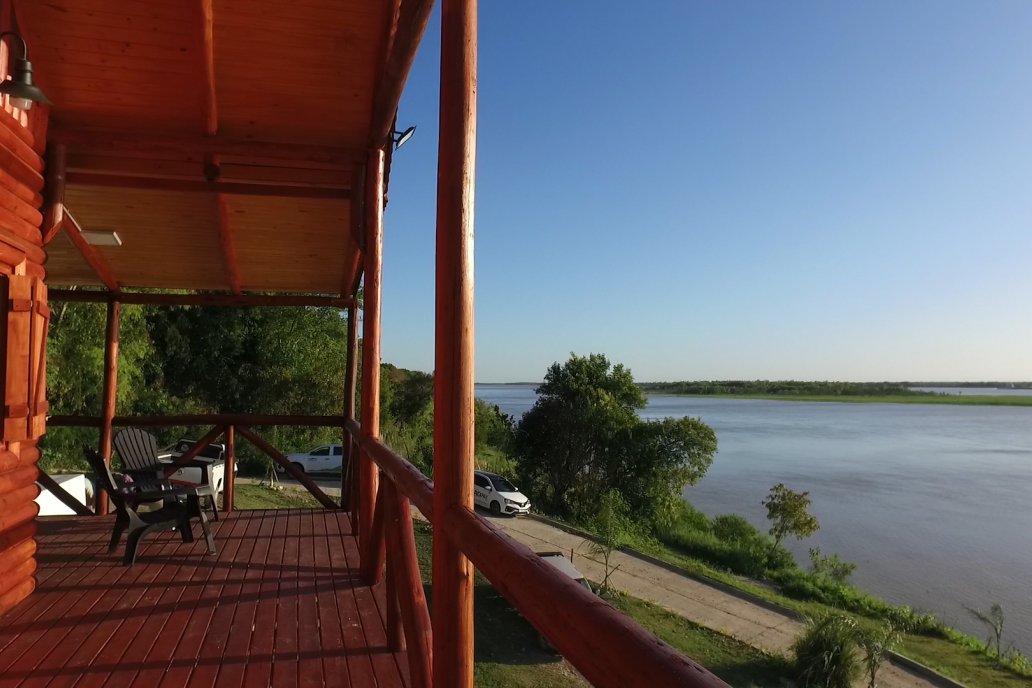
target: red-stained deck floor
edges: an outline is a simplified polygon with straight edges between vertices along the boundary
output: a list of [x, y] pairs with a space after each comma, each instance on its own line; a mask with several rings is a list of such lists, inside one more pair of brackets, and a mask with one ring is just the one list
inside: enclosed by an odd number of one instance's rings
[[144, 540], [134, 567], [121, 566], [121, 550], [109, 556], [106, 551], [113, 518], [40, 519], [38, 588], [30, 598], [0, 618], [0, 687], [57, 686], [251, 686], [402, 686], [408, 682], [405, 656], [388, 650], [384, 623], [385, 605], [383, 585], [371, 589], [359, 580], [357, 546], [347, 514], [322, 510], [238, 511], [212, 524], [218, 555], [207, 555], [198, 524], [194, 524], [195, 542], [186, 545], [173, 533], [156, 534]]

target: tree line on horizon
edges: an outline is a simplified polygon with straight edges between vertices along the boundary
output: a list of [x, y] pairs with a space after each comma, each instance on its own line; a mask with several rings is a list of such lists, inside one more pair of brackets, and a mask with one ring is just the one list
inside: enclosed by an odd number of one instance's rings
[[767, 380], [726, 380], [714, 381], [645, 382], [638, 385], [645, 391], [673, 394], [694, 395], [773, 395], [796, 396], [873, 396], [928, 395], [936, 393], [917, 391], [911, 388], [914, 383], [900, 382], [857, 382], [823, 381]]

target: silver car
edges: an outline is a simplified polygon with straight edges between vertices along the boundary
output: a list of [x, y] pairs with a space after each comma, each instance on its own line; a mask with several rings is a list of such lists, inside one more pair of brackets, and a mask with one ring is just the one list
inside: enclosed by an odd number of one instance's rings
[[319, 446], [307, 452], [288, 454], [286, 459], [300, 470], [306, 473], [333, 472], [338, 473], [342, 470], [343, 460], [342, 445], [338, 444]]

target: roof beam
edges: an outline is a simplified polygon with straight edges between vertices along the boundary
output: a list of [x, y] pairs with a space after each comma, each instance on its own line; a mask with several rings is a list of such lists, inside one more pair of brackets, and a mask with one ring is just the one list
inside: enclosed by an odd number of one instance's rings
[[355, 249], [345, 272], [344, 282], [342, 284], [342, 297], [348, 297], [357, 293], [362, 276], [362, 253], [364, 246], [364, 216], [365, 208], [364, 185], [365, 165], [356, 163], [353, 174], [352, 197], [350, 204], [349, 230]]
[[208, 135], [214, 135], [218, 128], [218, 114], [216, 94], [214, 50], [213, 15], [213, 0], [200, 0], [202, 20], [202, 52], [202, 58], [204, 62], [204, 108], [205, 130]]
[[45, 205], [42, 226], [42, 245], [47, 246], [61, 230], [65, 216], [64, 204], [66, 173], [66, 152], [63, 144], [55, 144], [50, 147], [47, 161], [45, 195]]
[[73, 152], [91, 152], [114, 156], [166, 155], [175, 160], [191, 154], [199, 158], [209, 155], [220, 155], [247, 158], [277, 159], [305, 163], [328, 164], [349, 170], [354, 162], [364, 160], [364, 153], [349, 148], [310, 144], [275, 142], [233, 138], [218, 134], [208, 135], [171, 134], [163, 132], [127, 132], [113, 129], [65, 128], [54, 125], [49, 134], [51, 141], [63, 143]]
[[428, 23], [433, 4], [433, 0], [403, 0], [400, 4], [397, 20], [388, 37], [387, 53], [383, 71], [377, 84], [374, 98], [369, 145], [373, 148], [386, 147], [389, 143], [388, 139], [391, 132], [403, 89], [416, 55], [417, 50]]
[[110, 292], [117, 294], [121, 291], [117, 280], [104, 259], [86, 239], [82, 234], [82, 228], [72, 215], [65, 208], [62, 226], [72, 242], [97, 276]]
[[217, 194], [218, 225], [220, 240], [225, 261], [231, 291], [236, 295], [241, 294], [241, 286], [238, 265], [233, 240], [227, 199], [224, 194]]
[[224, 194], [305, 198], [346, 199], [350, 198], [350, 190], [344, 187], [315, 185], [299, 185], [220, 181], [166, 176], [139, 176], [98, 172], [68, 171], [66, 178], [67, 184], [75, 185], [194, 192], [203, 192]]
[[[199, 294], [160, 292], [123, 292], [117, 295], [117, 299], [124, 304], [146, 305], [183, 306], [219, 306], [232, 307], [255, 306], [283, 306], [300, 307], [304, 306], [346, 308], [354, 304], [354, 299], [332, 296], [293, 294], [235, 294], [203, 293]], [[99, 290], [71, 289], [49, 289], [48, 296], [51, 301], [102, 303], [115, 298], [115, 294]]]

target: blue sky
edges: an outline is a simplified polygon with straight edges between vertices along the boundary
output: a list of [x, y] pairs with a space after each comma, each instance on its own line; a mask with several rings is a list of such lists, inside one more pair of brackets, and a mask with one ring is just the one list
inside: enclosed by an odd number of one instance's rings
[[[1026, 0], [873, 2], [651, 2], [481, 2], [476, 220], [477, 381], [539, 381], [548, 365], [573, 353], [601, 352], [630, 367], [638, 380], [757, 378], [896, 380], [1032, 379], [1032, 46], [1032, 3]], [[433, 286], [439, 26], [435, 13], [402, 101], [398, 126], [418, 125], [416, 136], [395, 154], [385, 232], [383, 324], [383, 360], [422, 371], [433, 368]]]

